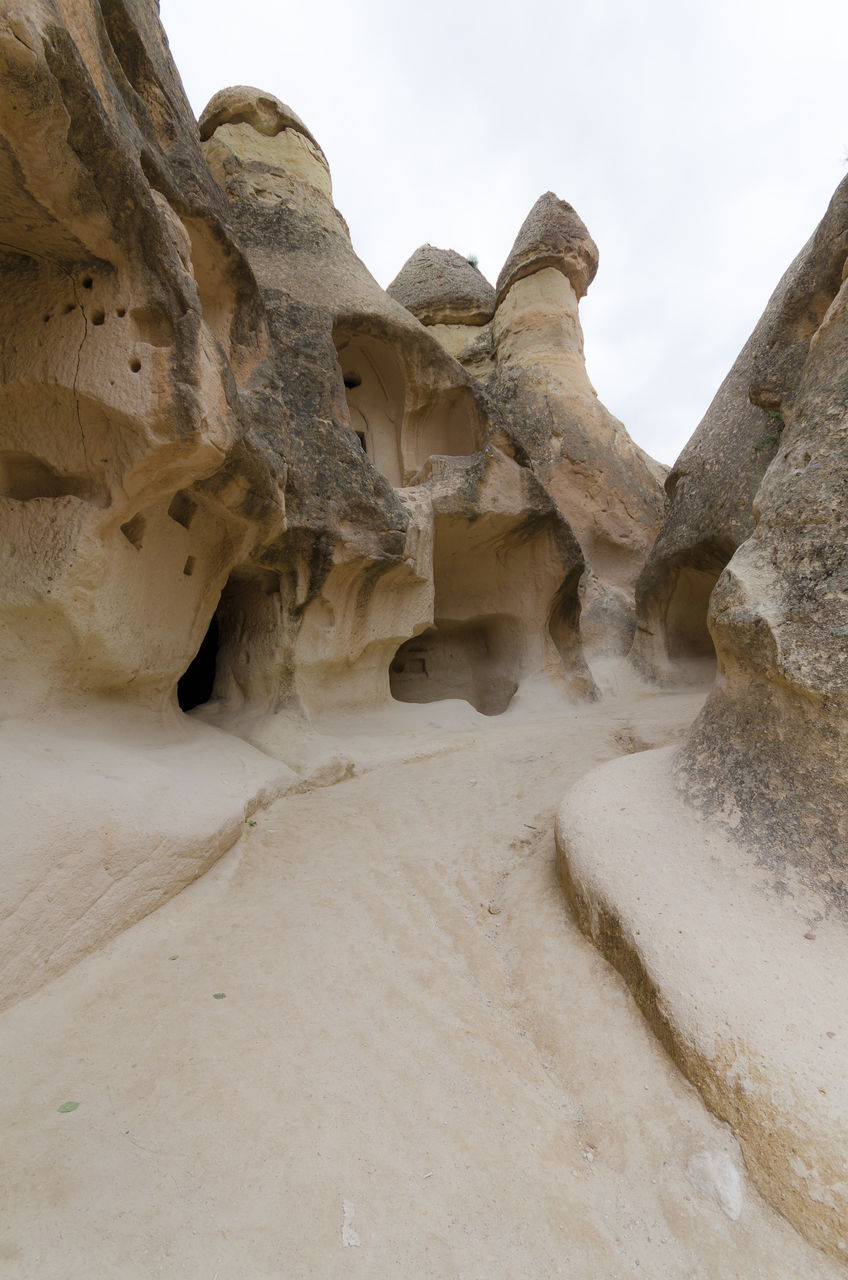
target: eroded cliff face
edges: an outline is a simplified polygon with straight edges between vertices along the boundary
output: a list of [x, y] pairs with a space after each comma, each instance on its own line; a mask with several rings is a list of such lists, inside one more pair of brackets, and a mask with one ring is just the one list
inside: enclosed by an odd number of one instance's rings
[[4, 909], [0, 935], [3, 1000], [15, 999], [172, 894], [211, 864], [236, 839], [249, 807], [287, 787], [291, 771], [237, 742], [226, 753], [213, 733], [176, 715], [177, 684], [200, 644], [227, 577], [255, 546], [284, 528], [284, 469], [269, 468], [262, 451], [267, 426], [285, 415], [283, 393], [269, 357], [269, 330], [259, 289], [227, 223], [225, 201], [205, 166], [193, 119], [155, 15], [148, 3], [7, 5], [0, 26], [3, 92], [0, 102], [2, 425], [0, 429], [0, 657]]
[[[207, 715], [231, 726], [252, 720], [250, 738], [268, 744], [268, 722], [258, 729], [255, 715], [289, 710], [318, 726], [350, 712], [368, 712], [391, 702], [464, 698], [480, 709], [504, 710], [522, 681], [539, 677], [583, 693], [592, 689], [577, 641], [577, 584], [582, 566], [580, 550], [543, 487], [495, 444], [496, 412], [484, 390], [403, 307], [383, 292], [353, 252], [346, 224], [333, 205], [330, 176], [322, 151], [287, 106], [257, 90], [238, 86], [215, 95], [199, 122], [207, 162], [227, 194], [233, 225], [263, 291], [278, 376], [288, 389], [291, 411], [280, 450], [286, 469], [287, 530], [260, 554], [263, 567], [280, 575], [290, 625], [276, 655], [288, 652], [285, 697], [237, 706], [222, 670]], [[526, 574], [519, 554], [530, 544], [546, 566], [542, 591], [537, 573]], [[498, 578], [496, 589], [459, 592], [458, 580]], [[424, 631], [413, 663], [403, 644]], [[506, 559], [490, 570], [487, 564], [497, 544]], [[488, 643], [509, 655], [489, 660]], [[496, 632], [514, 636], [508, 644], [492, 639]], [[302, 586], [292, 599], [292, 574]], [[490, 677], [501, 693], [486, 692]]]
[[[632, 589], [663, 513], [662, 474], [599, 403], [585, 371], [578, 307], [597, 266], [597, 249], [575, 210], [548, 192], [532, 209], [494, 289], [460, 256], [424, 246], [385, 294], [354, 254], [321, 147], [292, 109], [261, 89], [225, 89], [195, 125], [152, 7], [141, 0], [8, 5], [0, 22], [0, 117], [2, 420], [0, 427], [0, 809], [3, 815], [0, 971], [4, 1003], [22, 996], [184, 887], [237, 841], [248, 813], [271, 797], [342, 776], [336, 766], [314, 771], [306, 744], [406, 706], [460, 700], [476, 718], [596, 696], [580, 632], [596, 652], [625, 652], [632, 634]], [[846, 952], [846, 526], [848, 185], [842, 184], [818, 232], [796, 261], [667, 485], [671, 509], [638, 584], [640, 670], [670, 680], [718, 652], [718, 681], [680, 753], [641, 752], [580, 783], [559, 824], [561, 867], [578, 920], [625, 975], [666, 1045], [715, 1110], [734, 1124], [762, 1190], [811, 1238], [837, 1254], [845, 1245], [844, 1075], [838, 1055], [809, 1058], [812, 1037], [848, 1035], [848, 1010], [838, 983]]]
[[3, 704], [6, 712], [28, 713], [98, 695], [120, 696], [161, 710], [204, 634], [204, 619], [232, 564], [285, 523], [281, 480], [260, 458], [253, 430], [282, 413], [282, 399], [268, 359], [268, 333], [259, 290], [226, 224], [225, 205], [203, 162], [192, 118], [149, 5], [47, 5], [6, 8], [2, 48], [5, 93], [0, 107], [4, 209], [2, 248], [3, 435], [0, 468], [4, 528], [0, 620]]

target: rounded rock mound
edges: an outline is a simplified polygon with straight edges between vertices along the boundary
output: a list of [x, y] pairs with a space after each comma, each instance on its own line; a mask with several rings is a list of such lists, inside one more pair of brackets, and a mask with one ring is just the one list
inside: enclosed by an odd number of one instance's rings
[[473, 262], [453, 250], [444, 250], [425, 243], [413, 253], [387, 288], [387, 292], [425, 325], [442, 324], [484, 325], [493, 317], [495, 306], [495, 291]]

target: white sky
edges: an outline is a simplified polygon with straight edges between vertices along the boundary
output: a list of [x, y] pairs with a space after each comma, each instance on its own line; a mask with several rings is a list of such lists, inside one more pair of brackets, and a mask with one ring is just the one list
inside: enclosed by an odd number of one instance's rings
[[551, 0], [430, 0], [412, 5], [399, 0], [238, 0], [161, 0], [161, 19], [196, 114], [217, 89], [249, 83], [274, 93], [299, 113], [322, 145], [332, 168], [336, 204], [349, 223], [355, 249], [384, 287], [421, 242], [478, 256], [481, 269], [493, 283], [525, 216], [540, 193], [550, 189], [574, 204], [599, 246], [601, 268], [581, 308], [589, 375], [607, 407], [624, 421], [634, 439], [657, 458], [671, 464], [688, 439], [786, 267], [814, 229], [845, 170], [848, 153], [848, 3], [844, 0]]

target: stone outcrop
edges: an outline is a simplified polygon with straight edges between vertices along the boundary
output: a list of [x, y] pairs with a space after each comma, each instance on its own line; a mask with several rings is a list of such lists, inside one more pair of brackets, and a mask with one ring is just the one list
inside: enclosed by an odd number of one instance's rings
[[342, 778], [354, 765], [327, 753], [353, 725], [415, 725], [432, 702], [464, 704], [465, 724], [515, 708], [565, 706], [597, 692], [583, 653], [624, 654], [633, 633], [632, 591], [638, 575], [639, 631], [633, 656], [643, 673], [673, 681], [717, 652], [718, 680], [680, 751], [642, 751], [587, 774], [561, 809], [557, 835], [561, 872], [578, 921], [628, 980], [653, 1027], [712, 1108], [733, 1125], [763, 1193], [812, 1240], [839, 1256], [848, 1249], [848, 1098], [843, 1067], [848, 1005], [840, 980], [848, 947], [848, 677], [848, 528], [844, 462], [848, 440], [848, 180], [789, 272], [666, 485], [671, 505], [646, 568], [641, 569], [664, 513], [663, 474], [599, 402], [586, 373], [578, 306], [597, 269], [597, 249], [575, 210], [549, 192], [532, 208], [494, 289], [467, 259], [424, 245], [384, 293], [353, 251], [322, 149], [300, 117], [271, 94], [244, 85], [221, 91], [194, 122], [152, 6], [139, 0], [8, 5], [0, 19], [0, 273], [0, 659], [0, 868], [5, 888], [0, 926], [1, 1003], [18, 999], [189, 884], [237, 841], [250, 812], [275, 796]]
[[439, 340], [489, 392], [504, 419], [508, 449], [543, 482], [578, 539], [589, 569], [582, 585], [584, 638], [592, 654], [626, 654], [634, 634], [633, 588], [656, 537], [666, 507], [662, 486], [666, 471], [632, 442], [623, 425], [602, 406], [587, 375], [578, 307], [598, 268], [598, 251], [582, 220], [571, 206], [549, 191], [537, 201], [521, 228], [496, 284], [496, 308], [490, 321], [458, 319], [448, 305], [458, 291], [446, 267], [460, 256], [423, 247], [407, 262], [390, 289], [426, 323]]
[[636, 587], [637, 627], [632, 659], [642, 675], [665, 684], [687, 683], [714, 666], [715, 652], [706, 621], [710, 595], [722, 570], [738, 547], [755, 530], [755, 499], [764, 475], [781, 448], [785, 406], [792, 402], [812, 337], [839, 288], [844, 257], [844, 205], [847, 198], [841, 187], [819, 228], [781, 279], [764, 313], [702, 420], [665, 481], [670, 506]]
[[[757, 526], [732, 559], [712, 595], [709, 621], [718, 656], [720, 676], [678, 762], [680, 784], [706, 814], [734, 814], [734, 828], [746, 842], [757, 845], [779, 884], [784, 867], [794, 868], [812, 892], [821, 895], [823, 912], [848, 918], [848, 679], [845, 660], [848, 631], [848, 511], [845, 464], [848, 435], [848, 179], [838, 191], [818, 235], [840, 261], [829, 282], [837, 291], [801, 354], [790, 339], [788, 352], [775, 340], [771, 353], [778, 377], [765, 382], [785, 425], [777, 454], [757, 492]], [[823, 292], [815, 292], [805, 315], [824, 305]]]
[[[848, 635], [845, 462], [848, 433], [848, 179], [838, 190], [817, 232], [784, 279], [710, 422], [742, 443], [753, 422], [736, 381], [744, 368], [751, 398], [780, 417], [772, 459], [753, 497], [752, 526], [721, 573], [710, 598], [708, 624], [717, 656], [717, 677], [706, 703], [679, 752], [649, 752], [591, 773], [569, 797], [560, 813], [558, 837], [562, 873], [580, 923], [627, 978], [658, 1033], [713, 1109], [733, 1124], [753, 1175], [768, 1198], [811, 1240], [840, 1257], [846, 1250], [848, 1101], [843, 1065], [848, 1009], [841, 975], [848, 952], [848, 785], [846, 639]], [[744, 496], [753, 486], [750, 469], [734, 489], [728, 468], [715, 472], [714, 495], [727, 498], [715, 521], [744, 518]], [[695, 496], [680, 502], [680, 511], [696, 511]], [[738, 396], [738, 436], [734, 436], [733, 396]]]

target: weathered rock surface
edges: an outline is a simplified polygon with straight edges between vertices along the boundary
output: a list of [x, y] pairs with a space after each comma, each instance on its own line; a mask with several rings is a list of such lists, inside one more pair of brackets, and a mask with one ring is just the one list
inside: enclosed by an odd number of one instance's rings
[[30, 712], [94, 695], [129, 694], [136, 703], [163, 708], [203, 634], [202, 614], [220, 590], [230, 565], [283, 524], [282, 472], [271, 473], [258, 450], [252, 428], [279, 413], [280, 393], [266, 364], [268, 335], [259, 291], [227, 227], [224, 201], [205, 167], [191, 116], [158, 25], [145, 5], [132, 15], [121, 5], [77, 5], [67, 23], [50, 4], [7, 8], [2, 35], [3, 80], [15, 90], [0, 103], [4, 200], [2, 269], [3, 437], [0, 446], [3, 522], [0, 695], [6, 712]]
[[426, 325], [446, 324], [481, 325], [492, 319], [495, 308], [495, 291], [476, 266], [454, 250], [442, 250], [428, 244], [418, 248], [387, 288], [387, 293]]
[[846, 252], [844, 207], [848, 200], [843, 183], [817, 231], [781, 279], [763, 315], [690, 441], [682, 452], [665, 482], [670, 506], [636, 587], [638, 625], [632, 657], [639, 672], [664, 684], [686, 682], [714, 663], [714, 650], [707, 626], [708, 600], [719, 575], [737, 548], [755, 529], [755, 499], [764, 475], [780, 449], [785, 420], [782, 407], [792, 403], [811, 339], [840, 286]]
[[[848, 924], [848, 498], [845, 463], [848, 440], [848, 283], [845, 278], [806, 346], [806, 359], [797, 375], [798, 349], [792, 343], [784, 361], [775, 347], [776, 369], [790, 371], [788, 386], [771, 385], [784, 426], [777, 455], [757, 492], [757, 527], [733, 557], [712, 595], [709, 623], [719, 660], [719, 678], [678, 762], [679, 783], [707, 814], [731, 815], [739, 837], [757, 848], [779, 887], [784, 869], [789, 865], [821, 899], [824, 914], [839, 913]], [[835, 195], [825, 224], [842, 257], [841, 275], [848, 278], [848, 179]]]
[[512, 286], [524, 277], [552, 267], [564, 274], [569, 281], [578, 301], [585, 295], [598, 269], [598, 250], [586, 227], [572, 206], [549, 191], [539, 198], [523, 223], [509, 255], [499, 275], [496, 288], [498, 306], [502, 303]]
[[492, 326], [496, 371], [488, 389], [508, 418], [517, 456], [527, 458], [575, 532], [588, 564], [600, 581], [631, 591], [654, 539], [664, 510], [663, 470], [631, 441], [623, 425], [602, 406], [587, 376], [576, 295], [568, 277], [552, 266], [518, 278], [498, 307]]
[[[249, 806], [292, 785], [289, 769], [199, 726], [174, 724], [176, 684], [202, 639], [230, 569], [284, 525], [283, 471], [267, 467], [258, 434], [282, 409], [281, 389], [267, 360], [268, 334], [260, 293], [228, 226], [225, 202], [204, 163], [193, 119], [152, 7], [111, 3], [8, 5], [0, 22], [0, 113], [2, 421], [0, 432], [0, 699], [3, 715], [3, 938], [0, 948], [4, 1000], [16, 998], [170, 896], [237, 838]], [[45, 790], [57, 799], [45, 813]]]
[[[248, 814], [274, 796], [350, 776], [351, 760], [315, 751], [317, 731], [407, 703], [460, 702], [469, 721], [597, 692], [582, 654], [579, 611], [597, 653], [622, 652], [631, 635], [630, 591], [663, 510], [662, 474], [599, 403], [586, 374], [577, 304], [598, 266], [595, 246], [573, 209], [549, 193], [533, 207], [493, 292], [456, 254], [416, 255], [397, 291], [430, 328], [382, 291], [353, 252], [322, 150], [299, 117], [271, 94], [242, 85], [215, 95], [197, 131], [152, 6], [139, 0], [8, 5], [0, 21], [0, 122], [2, 415], [0, 429], [0, 869], [5, 887], [0, 933], [2, 1002], [13, 1002], [185, 887], [238, 840]], [[720, 678], [680, 754], [642, 752], [580, 782], [559, 820], [562, 872], [581, 925], [622, 970], [666, 1044], [715, 1110], [735, 1126], [760, 1187], [804, 1233], [837, 1255], [846, 1249], [846, 1093], [840, 1047], [848, 1031], [848, 1008], [840, 979], [848, 952], [848, 724], [845, 448], [848, 443], [848, 186], [842, 186], [817, 234], [793, 266], [668, 488], [676, 505], [642, 585], [661, 624], [700, 637], [708, 584], [734, 550], [710, 604]], [[711, 1151], [691, 1154], [689, 1177], [733, 1221], [741, 1209], [736, 1166]], [[757, 448], [764, 413], [776, 424], [767, 448]]]
[[[591, 774], [567, 800], [558, 824], [561, 869], [581, 924], [624, 974], [666, 1044], [715, 1111], [734, 1125], [749, 1167], [766, 1195], [810, 1240], [843, 1258], [848, 1242], [848, 1098], [841, 1045], [848, 1034], [848, 1001], [841, 978], [848, 956], [848, 680], [845, 661], [848, 632], [848, 514], [844, 461], [848, 442], [848, 180], [838, 190], [816, 234], [785, 277], [745, 355], [755, 397], [780, 416], [775, 454], [754, 497], [753, 529], [729, 560], [710, 597], [708, 624], [718, 659], [718, 676], [705, 705], [679, 753], [647, 753]], [[717, 472], [714, 493], [727, 495], [726, 520], [743, 509], [744, 483], [735, 488]], [[733, 382], [711, 422], [731, 435]], [[739, 440], [750, 427], [750, 411], [742, 406]]]

